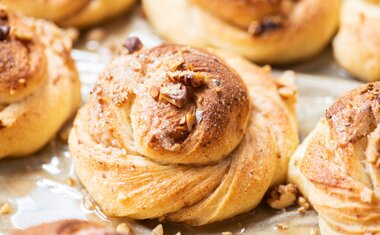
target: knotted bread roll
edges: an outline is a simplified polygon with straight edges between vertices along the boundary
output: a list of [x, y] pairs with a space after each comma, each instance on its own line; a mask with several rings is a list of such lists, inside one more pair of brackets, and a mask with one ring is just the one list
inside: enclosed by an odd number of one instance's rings
[[102, 21], [120, 14], [130, 8], [135, 1], [133, 0], [113, 0], [111, 1], [105, 0], [36, 0], [32, 1], [28, 0], [1, 0], [11, 9], [19, 11], [29, 16], [51, 20], [63, 26], [70, 26], [83, 28], [102, 22]]
[[[221, 58], [206, 51], [175, 45], [164, 45], [115, 59], [99, 77], [86, 105], [78, 113], [69, 140], [69, 144], [79, 178], [88, 191], [107, 215], [128, 217], [136, 219], [157, 218], [197, 225], [219, 221], [250, 210], [258, 204], [269, 187], [283, 181], [286, 175], [288, 159], [298, 144], [296, 120], [294, 110], [295, 88], [283, 82], [276, 84], [269, 73], [236, 56], [220, 53]], [[284, 99], [279, 94], [279, 90], [283, 93]]]
[[77, 72], [73, 61], [70, 56], [71, 46], [71, 40], [65, 33], [50, 23], [43, 21], [37, 21], [8, 11], [4, 6], [0, 4], [0, 158], [8, 156], [17, 156], [29, 154], [39, 149], [51, 139], [61, 126], [76, 110], [79, 106], [81, 101], [80, 94], [80, 85]]
[[104, 225], [92, 222], [73, 219], [68, 220], [63, 220], [49, 223], [45, 223], [22, 230], [14, 231], [11, 235], [131, 235], [135, 234], [131, 231], [127, 232], [117, 232], [112, 229], [107, 227]]
[[333, 43], [334, 55], [338, 63], [346, 70], [358, 78], [365, 81], [373, 81], [380, 80], [380, 0], [348, 0], [344, 2], [341, 15], [341, 27]]
[[340, 0], [332, 0], [327, 3], [321, 0], [245, 0], [241, 1], [231, 0], [185, 0], [181, 1], [173, 0], [143, 0], [143, 6], [149, 21], [157, 31], [165, 38], [176, 43], [202, 47], [212, 46], [236, 52], [258, 63], [281, 64], [304, 60], [315, 55], [323, 49], [330, 41], [337, 28], [340, 5]]
[[346, 234], [376, 234], [380, 233], [380, 135], [380, 83], [370, 83], [359, 87], [347, 93], [340, 98], [327, 110], [326, 115], [319, 123], [312, 133], [307, 137], [292, 157], [289, 167], [289, 180], [297, 185], [303, 193], [309, 200], [319, 215], [319, 224], [322, 235]]

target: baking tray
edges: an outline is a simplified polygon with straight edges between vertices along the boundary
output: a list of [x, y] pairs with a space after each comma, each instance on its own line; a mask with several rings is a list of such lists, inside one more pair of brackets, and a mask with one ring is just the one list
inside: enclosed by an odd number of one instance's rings
[[[75, 175], [67, 145], [62, 139], [66, 138], [70, 125], [70, 121], [60, 132], [56, 138], [51, 141], [40, 151], [30, 157], [0, 160], [0, 204], [9, 203], [12, 209], [12, 214], [0, 216], [0, 234], [7, 234], [14, 229], [21, 229], [44, 222], [70, 218], [86, 219], [116, 226], [121, 223], [126, 223], [138, 234], [151, 234], [151, 230], [161, 222], [154, 220], [134, 221], [121, 218], [111, 218], [104, 215], [81, 186]], [[301, 64], [274, 69], [273, 73], [277, 76], [286, 70], [295, 70], [297, 84], [299, 89], [299, 101], [297, 106], [300, 135], [302, 140], [314, 127], [329, 105], [344, 92], [360, 85], [334, 63], [330, 47], [317, 57]], [[83, 97], [85, 101], [98, 74], [115, 54], [124, 39], [130, 36], [138, 36], [142, 41], [145, 47], [151, 47], [162, 42], [150, 27], [143, 16], [141, 8], [137, 6], [133, 11], [98, 28], [83, 32], [72, 53], [81, 76]], [[237, 234], [318, 234], [318, 218], [315, 211], [309, 210], [303, 215], [299, 214], [295, 207], [280, 211], [272, 210], [263, 203], [250, 213], [219, 223], [200, 227], [191, 227], [179, 224], [169, 223], [163, 223], [164, 234], [175, 234], [179, 231], [183, 234], [220, 234], [227, 231]], [[276, 225], [280, 223], [287, 225], [287, 230], [276, 230]]]

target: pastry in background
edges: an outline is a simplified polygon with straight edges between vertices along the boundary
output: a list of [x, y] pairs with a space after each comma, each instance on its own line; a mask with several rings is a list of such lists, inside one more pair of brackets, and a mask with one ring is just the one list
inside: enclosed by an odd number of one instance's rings
[[363, 234], [380, 234], [380, 228], [380, 113], [380, 83], [370, 83], [359, 87], [345, 94], [329, 107], [326, 113], [312, 133], [307, 137], [291, 158], [288, 174], [290, 182], [295, 183], [301, 191], [307, 198], [319, 215], [319, 224], [322, 235], [338, 234], [342, 235]]
[[346, 70], [358, 78], [365, 81], [373, 81], [380, 80], [380, 0], [374, 0], [370, 1], [362, 0], [346, 0], [343, 5], [341, 15], [341, 26], [337, 35], [334, 40], [333, 44], [334, 56], [338, 63]]
[[143, 6], [148, 19], [154, 28], [161, 36], [170, 41], [177, 43], [201, 47], [211, 46], [236, 52], [258, 63], [283, 64], [301, 61], [316, 55], [328, 45], [337, 28], [341, 0], [332, 0], [327, 4], [322, 0], [304, 0], [300, 1], [288, 0], [249, 0], [245, 1], [225, 0], [142, 0]]
[[35, 152], [48, 142], [60, 128], [67, 119], [73, 115], [81, 103], [80, 84], [75, 64], [70, 55], [72, 42], [65, 32], [49, 22], [31, 19], [7, 10], [4, 5], [0, 5], [0, 158], [10, 156], [21, 156]]
[[67, 26], [83, 28], [99, 23], [109, 18], [119, 15], [129, 9], [134, 4], [135, 0], [75, 0], [36, 0], [32, 1], [28, 0], [2, 0], [10, 9], [19, 11], [28, 16], [32, 16], [38, 18], [42, 18], [53, 21], [62, 26]]
[[289, 158], [298, 144], [297, 122], [294, 108], [296, 97], [296, 87], [286, 78], [275, 81], [268, 70], [264, 70], [237, 56], [218, 51], [212, 52], [179, 45], [162, 45], [151, 49], [133, 52], [142, 48], [138, 38], [131, 38], [124, 44], [131, 54], [121, 56], [112, 61], [100, 75], [86, 105], [79, 111], [69, 138], [69, 145], [79, 179], [106, 215], [139, 219], [156, 218], [195, 225], [201, 225], [223, 220], [251, 210], [258, 205], [268, 188], [285, 180]]
[[69, 219], [71, 220], [64, 220], [50, 223], [46, 223], [28, 228], [24, 230], [19, 230], [15, 231], [10, 235], [131, 235], [135, 234], [131, 231], [128, 232], [116, 231], [104, 225], [92, 222], [85, 221], [81, 220]]

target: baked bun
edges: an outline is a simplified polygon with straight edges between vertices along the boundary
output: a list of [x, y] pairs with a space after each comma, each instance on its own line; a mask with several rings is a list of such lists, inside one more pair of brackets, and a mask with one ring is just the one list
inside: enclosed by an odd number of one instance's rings
[[125, 233], [117, 232], [112, 229], [107, 227], [104, 225], [92, 222], [80, 220], [71, 219], [69, 220], [64, 220], [50, 223], [46, 223], [23, 230], [14, 231], [11, 235], [133, 235], [133, 232]]
[[321, 234], [329, 235], [334, 234], [380, 234], [380, 151], [380, 83], [370, 83], [359, 87], [347, 93], [341, 97], [327, 110], [326, 115], [319, 123], [312, 133], [307, 137], [292, 157], [289, 167], [289, 180], [297, 185], [302, 192], [309, 200], [319, 215], [319, 223]]
[[365, 81], [373, 81], [380, 80], [380, 1], [348, 0], [344, 2], [341, 15], [341, 27], [337, 35], [334, 40], [333, 45], [334, 55], [338, 63], [346, 70], [358, 78]]
[[55, 0], [34, 1], [26, 0], [2, 0], [10, 9], [20, 11], [26, 15], [38, 18], [42, 18], [54, 21], [60, 25], [65, 26], [79, 27], [81, 28], [90, 26], [109, 18], [120, 14], [130, 8], [136, 0], [111, 0], [113, 1], [105, 0]]
[[[201, 225], [222, 220], [253, 209], [260, 201], [270, 186], [284, 181], [286, 175], [288, 159], [298, 144], [296, 120], [294, 110], [295, 88], [284, 83], [278, 87], [269, 73], [236, 56], [218, 52], [219, 57], [209, 52], [188, 47], [173, 45], [164, 45], [120, 57], [112, 61], [98, 79], [86, 105], [79, 111], [69, 138], [69, 145], [79, 178], [90, 194], [107, 215], [137, 219], [158, 218], [195, 225]], [[283, 91], [284, 99], [279, 94], [279, 89]]]
[[65, 33], [54, 25], [44, 21], [37, 21], [8, 11], [4, 5], [0, 5], [0, 144], [0, 158], [8, 156], [19, 156], [29, 154], [39, 149], [51, 139], [66, 120], [74, 113], [81, 103], [80, 84], [74, 63], [70, 56], [71, 46], [71, 40]]
[[155, 30], [165, 38], [173, 42], [201, 47], [211, 46], [230, 50], [238, 53], [258, 63], [281, 64], [299, 61], [313, 56], [319, 52], [329, 43], [330, 39], [336, 31], [340, 6], [340, 0], [331, 0], [328, 4], [320, 0], [305, 0], [301, 1], [285, 0], [248, 0], [244, 1], [228, 0], [185, 0], [181, 1], [173, 0], [143, 0], [143, 7], [148, 18]]

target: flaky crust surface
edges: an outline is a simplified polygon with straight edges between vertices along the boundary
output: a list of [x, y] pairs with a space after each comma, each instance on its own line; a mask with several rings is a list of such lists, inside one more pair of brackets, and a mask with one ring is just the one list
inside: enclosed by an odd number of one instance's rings
[[69, 220], [64, 220], [50, 223], [46, 223], [28, 228], [24, 230], [13, 231], [12, 235], [133, 235], [133, 233], [131, 232], [127, 234], [117, 232], [101, 224], [96, 223], [82, 220], [71, 219]]
[[[115, 59], [99, 77], [88, 103], [78, 113], [69, 140], [69, 144], [79, 178], [88, 191], [106, 214], [141, 219], [162, 217], [167, 220], [200, 225], [222, 220], [253, 209], [260, 201], [266, 191], [271, 185], [282, 182], [286, 174], [288, 159], [297, 145], [298, 139], [294, 108], [296, 89], [285, 83], [276, 84], [269, 73], [234, 55], [218, 52], [220, 58], [208, 52], [188, 47], [172, 45], [163, 45], [158, 47]], [[279, 89], [288, 91], [284, 99], [279, 94]]]
[[135, 0], [75, 0], [38, 0], [34, 1], [26, 0], [3, 0], [2, 2], [6, 4], [10, 9], [24, 13], [26, 15], [51, 20], [62, 26], [68, 26], [84, 28], [93, 25], [102, 21], [120, 14], [130, 8], [134, 4]]
[[303, 193], [309, 200], [319, 215], [319, 224], [322, 234], [380, 234], [380, 160], [379, 156], [380, 138], [380, 129], [379, 124], [380, 118], [380, 83], [370, 83], [359, 87], [347, 93], [337, 100], [328, 110], [315, 129], [305, 140], [292, 157], [289, 166], [289, 180], [297, 185]]
[[341, 26], [338, 33], [333, 42], [334, 55], [338, 63], [346, 70], [358, 78], [365, 81], [373, 81], [380, 80], [380, 2], [376, 1], [354, 0], [347, 0], [343, 5], [341, 16]]
[[324, 1], [316, 0], [304, 0], [300, 1], [280, 0], [269, 1], [265, 0], [256, 0], [242, 1], [224, 0], [220, 1], [192, 0], [179, 1], [173, 0], [143, 0], [143, 6], [148, 19], [158, 33], [172, 42], [201, 47], [211, 46], [230, 50], [238, 53], [256, 62], [261, 63], [279, 64], [290, 63], [303, 60], [313, 56], [322, 50], [329, 42], [337, 27], [340, 5], [340, 0], [331, 0], [327, 5]]
[[0, 25], [8, 33], [0, 42], [0, 145], [0, 158], [10, 156], [19, 156], [29, 154], [39, 149], [51, 139], [61, 126], [74, 112], [79, 106], [81, 101], [80, 94], [80, 85], [77, 72], [73, 61], [70, 56], [71, 41], [65, 33], [53, 25], [44, 21], [36, 21], [8, 11], [5, 6], [0, 5]]

